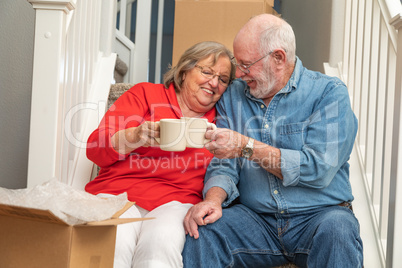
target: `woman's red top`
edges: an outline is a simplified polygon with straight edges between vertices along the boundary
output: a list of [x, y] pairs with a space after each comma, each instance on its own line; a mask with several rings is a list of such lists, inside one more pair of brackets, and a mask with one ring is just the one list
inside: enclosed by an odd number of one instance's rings
[[[204, 177], [207, 167], [213, 156], [208, 150], [188, 148], [182, 152], [169, 152], [160, 150], [159, 147], [140, 147], [126, 155], [119, 154], [111, 145], [110, 138], [119, 130], [137, 126], [146, 121], [158, 121], [163, 118], [181, 118], [182, 114], [177, 99], [173, 84], [168, 89], [161, 84], [141, 83], [136, 85], [120, 96], [107, 112], [103, 118], [99, 126], [89, 137], [87, 145], [87, 157], [101, 168], [98, 176], [86, 185], [85, 190], [90, 193], [95, 194], [101, 193], [116, 194], [127, 192], [129, 200], [134, 202], [141, 207], [147, 210], [151, 210], [161, 205], [174, 200], [184, 203], [196, 204], [202, 200], [202, 193]], [[214, 122], [216, 114], [215, 108], [203, 115], [210, 122]]]

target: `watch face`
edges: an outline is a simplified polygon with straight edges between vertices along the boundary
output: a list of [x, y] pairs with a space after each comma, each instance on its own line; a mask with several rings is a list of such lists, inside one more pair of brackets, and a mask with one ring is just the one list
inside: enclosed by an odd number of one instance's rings
[[243, 148], [242, 153], [242, 157], [247, 158], [249, 158], [253, 153], [253, 149], [251, 148]]

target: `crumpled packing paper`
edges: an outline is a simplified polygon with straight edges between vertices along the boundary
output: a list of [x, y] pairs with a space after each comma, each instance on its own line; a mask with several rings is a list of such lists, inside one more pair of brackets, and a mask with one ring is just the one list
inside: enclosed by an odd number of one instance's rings
[[23, 189], [11, 190], [0, 187], [0, 203], [9, 205], [48, 210], [65, 222], [70, 225], [81, 224], [93, 221], [100, 221], [109, 219], [118, 211], [123, 208], [128, 201], [126, 193], [106, 198], [102, 198], [91, 194], [84, 191], [78, 190], [68, 185], [54, 179], [30, 189]]

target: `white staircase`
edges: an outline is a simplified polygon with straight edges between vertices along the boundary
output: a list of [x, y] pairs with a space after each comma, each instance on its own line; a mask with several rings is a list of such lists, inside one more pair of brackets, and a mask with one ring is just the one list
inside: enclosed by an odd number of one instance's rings
[[347, 84], [350, 94], [353, 109], [359, 121], [359, 128], [355, 144], [355, 149], [352, 155], [351, 178], [359, 208], [356, 212], [362, 226], [362, 236], [365, 248], [365, 267], [401, 267], [402, 261], [402, 185], [402, 150], [401, 129], [402, 111], [400, 107], [402, 99], [402, 8], [400, 0], [350, 0], [345, 2], [345, 9], [343, 58], [335, 68], [343, 81]]
[[[117, 52], [129, 67], [125, 82], [132, 83], [148, 81], [149, 49], [149, 33], [151, 10], [151, 0], [28, 0], [36, 11], [34, 65], [28, 176], [28, 188], [54, 178], [80, 189], [90, 180], [93, 165], [85, 156], [86, 138], [99, 122], [105, 112]], [[325, 64], [328, 74], [339, 76], [348, 86], [353, 108], [359, 120], [359, 129], [351, 161], [351, 179], [356, 199], [353, 206], [362, 226], [362, 235], [365, 246], [365, 268], [396, 267], [402, 263], [402, 182], [402, 155], [401, 127], [402, 113], [402, 9], [400, 0], [333, 0], [330, 62]], [[137, 4], [136, 40], [142, 41], [134, 44], [127, 36], [129, 26], [125, 23], [131, 16], [132, 4]], [[160, 61], [163, 0], [159, 0], [157, 59]], [[159, 82], [161, 64], [156, 64], [155, 82]], [[119, 14], [120, 28], [116, 30], [116, 14]]]

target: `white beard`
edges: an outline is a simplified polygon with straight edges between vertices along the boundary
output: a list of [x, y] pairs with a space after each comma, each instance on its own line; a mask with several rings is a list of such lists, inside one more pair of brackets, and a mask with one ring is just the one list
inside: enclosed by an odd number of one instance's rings
[[273, 90], [274, 87], [277, 81], [277, 80], [273, 72], [272, 72], [270, 67], [264, 65], [264, 69], [253, 77], [257, 84], [255, 88], [250, 91], [251, 95], [255, 97], [255, 98], [264, 99], [268, 97]]

